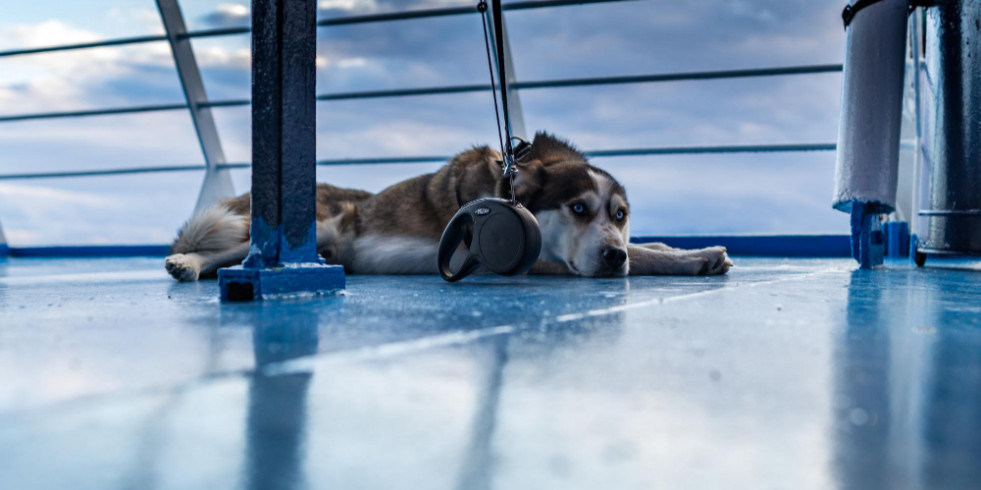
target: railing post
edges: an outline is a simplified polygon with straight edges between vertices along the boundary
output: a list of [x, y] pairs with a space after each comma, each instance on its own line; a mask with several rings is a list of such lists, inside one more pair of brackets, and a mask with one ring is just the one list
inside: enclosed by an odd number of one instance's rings
[[316, 113], [315, 109], [316, 5], [315, 0], [252, 0], [252, 127], [251, 250], [243, 265], [218, 271], [222, 300], [249, 300], [283, 294], [335, 291], [344, 287], [344, 273], [342, 267], [324, 265], [317, 253], [315, 204], [316, 194]]
[[211, 108], [202, 106], [208, 99], [181, 10], [177, 0], [155, 0], [164, 26], [190, 113], [206, 163], [206, 172], [195, 208], [195, 214], [215, 204], [221, 199], [234, 196], [235, 192], [228, 170], [219, 167], [226, 162]]
[[[511, 134], [525, 139], [529, 138], [524, 121], [522, 107], [519, 95], [519, 91], [514, 87], [517, 83], [506, 22], [500, 18], [503, 36], [504, 56], [504, 67], [506, 71], [508, 88], [507, 95], [510, 120]], [[494, 29], [489, 29], [492, 46], [495, 45], [496, 41]], [[487, 19], [493, 20], [492, 8], [486, 10]], [[499, 76], [500, 69], [496, 57], [492, 57]]]

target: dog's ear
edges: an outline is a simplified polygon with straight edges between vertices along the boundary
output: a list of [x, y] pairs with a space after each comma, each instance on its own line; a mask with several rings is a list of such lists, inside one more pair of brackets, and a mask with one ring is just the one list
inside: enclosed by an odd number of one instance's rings
[[544, 166], [539, 160], [529, 159], [524, 159], [522, 162], [517, 164], [519, 171], [515, 178], [515, 194], [519, 202], [528, 203], [533, 200], [540, 192], [544, 184], [546, 173]]
[[535, 137], [531, 145], [530, 152], [527, 158], [529, 160], [537, 160], [542, 164], [546, 166], [554, 163], [571, 160], [585, 162], [587, 161], [586, 157], [574, 146], [566, 140], [562, 139], [543, 131], [536, 133]]

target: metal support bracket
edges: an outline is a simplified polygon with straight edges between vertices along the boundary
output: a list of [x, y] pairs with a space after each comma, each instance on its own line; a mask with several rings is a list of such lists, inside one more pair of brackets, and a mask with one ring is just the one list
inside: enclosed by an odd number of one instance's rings
[[222, 199], [234, 196], [235, 192], [229, 171], [219, 167], [226, 162], [217, 128], [213, 116], [211, 108], [205, 105], [208, 101], [206, 92], [180, 7], [177, 0], [156, 0], [191, 116], [206, 164], [205, 175], [194, 212], [196, 214], [213, 205]]
[[252, 0], [252, 126], [251, 249], [242, 266], [222, 269], [218, 272], [222, 300], [251, 300], [286, 294], [330, 292], [345, 288], [343, 267], [324, 265], [316, 251], [316, 111], [315, 105], [316, 3], [312, 1], [280, 0]]
[[884, 263], [885, 247], [885, 240], [879, 211], [876, 204], [857, 200], [853, 200], [851, 204], [851, 238], [852, 256], [859, 262], [862, 269], [870, 269]]

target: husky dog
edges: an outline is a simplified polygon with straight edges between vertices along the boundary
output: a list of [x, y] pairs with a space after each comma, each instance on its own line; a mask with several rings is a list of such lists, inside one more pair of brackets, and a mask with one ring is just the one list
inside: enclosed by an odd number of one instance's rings
[[[732, 264], [723, 246], [686, 251], [658, 243], [629, 244], [630, 209], [625, 190], [610, 174], [589, 164], [585, 156], [566, 141], [540, 131], [535, 137], [528, 155], [520, 160], [513, 188], [518, 201], [535, 215], [542, 230], [542, 253], [530, 273], [592, 276], [659, 275], [711, 275], [727, 273]], [[400, 182], [376, 194], [322, 184], [316, 186], [317, 250], [327, 263], [343, 265], [348, 274], [437, 274], [437, 246], [444, 228], [461, 206], [478, 198], [509, 195], [508, 183], [502, 179], [501, 154], [486, 146], [463, 151], [436, 172]], [[179, 281], [193, 281], [203, 277], [213, 277], [218, 268], [240, 263], [249, 252], [250, 194], [226, 200], [190, 219], [179, 232], [165, 263], [167, 271]]]

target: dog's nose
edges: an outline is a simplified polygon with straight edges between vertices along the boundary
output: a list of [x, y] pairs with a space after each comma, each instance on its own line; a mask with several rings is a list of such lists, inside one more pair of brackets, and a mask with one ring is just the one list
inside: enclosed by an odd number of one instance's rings
[[627, 255], [626, 251], [620, 248], [612, 246], [607, 246], [603, 248], [602, 257], [605, 264], [612, 269], [615, 270], [621, 267], [627, 259]]

